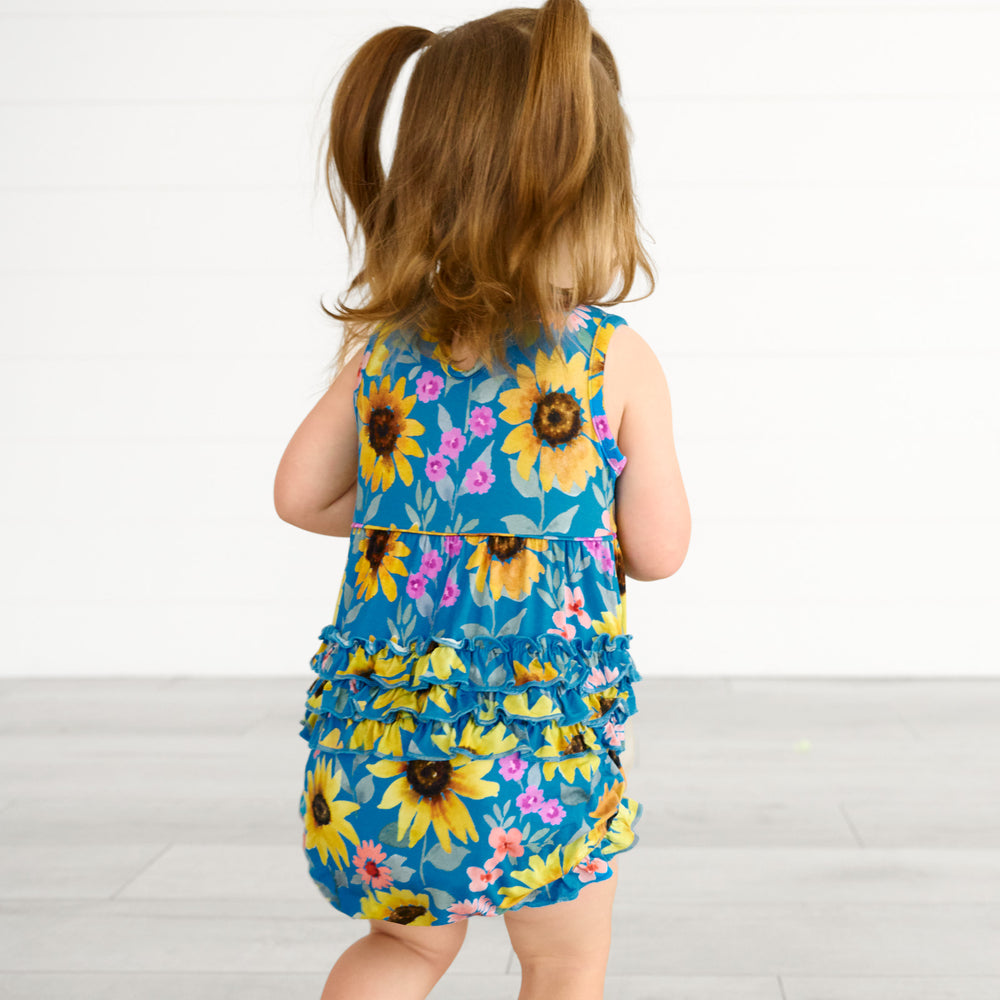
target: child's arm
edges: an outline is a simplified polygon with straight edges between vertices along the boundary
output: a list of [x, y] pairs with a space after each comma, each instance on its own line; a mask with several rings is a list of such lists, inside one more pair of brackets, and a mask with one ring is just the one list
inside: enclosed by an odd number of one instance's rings
[[356, 416], [353, 397], [363, 350], [352, 356], [326, 392], [302, 422], [285, 449], [277, 470], [274, 486], [274, 507], [281, 519], [305, 530], [327, 535], [349, 536], [353, 517], [357, 483], [358, 441]]
[[691, 516], [674, 445], [670, 396], [665, 374], [656, 354], [637, 332], [623, 325], [615, 331], [606, 354], [604, 378], [606, 399], [612, 407], [615, 399], [623, 401], [617, 443], [628, 461], [616, 482], [615, 515], [626, 575], [642, 581], [662, 579], [675, 573], [684, 561], [690, 540]]

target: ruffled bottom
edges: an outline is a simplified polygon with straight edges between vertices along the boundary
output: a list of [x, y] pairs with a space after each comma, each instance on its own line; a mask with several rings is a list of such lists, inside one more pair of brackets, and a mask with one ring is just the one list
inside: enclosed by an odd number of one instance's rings
[[310, 664], [318, 676], [309, 693], [299, 735], [315, 750], [342, 753], [376, 753], [392, 760], [445, 760], [459, 754], [481, 760], [519, 753], [550, 760], [608, 751], [623, 752], [625, 720], [638, 712], [632, 685], [641, 679], [628, 649], [631, 636], [623, 633], [573, 641], [556, 635], [534, 637], [510, 636], [455, 640], [423, 638], [404, 647], [390, 639], [362, 639], [329, 626], [319, 635], [323, 643]]

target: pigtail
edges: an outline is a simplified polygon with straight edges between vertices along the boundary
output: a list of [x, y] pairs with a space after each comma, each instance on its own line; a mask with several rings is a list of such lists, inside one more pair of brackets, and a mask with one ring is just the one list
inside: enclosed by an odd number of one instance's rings
[[[338, 219], [348, 239], [353, 239], [348, 228], [345, 195], [353, 207], [358, 224], [367, 241], [373, 230], [373, 210], [385, 182], [379, 147], [382, 122], [392, 88], [405, 62], [435, 36], [433, 32], [413, 26], [398, 26], [378, 33], [358, 49], [344, 73], [332, 102], [326, 168], [326, 185]], [[332, 183], [334, 166], [340, 181], [340, 191], [335, 194]]]
[[527, 87], [513, 139], [513, 187], [517, 241], [511, 249], [510, 267], [514, 273], [539, 248], [548, 247], [558, 226], [580, 196], [595, 151], [596, 123], [593, 81], [591, 71], [592, 33], [586, 10], [578, 0], [549, 0], [537, 15], [530, 43], [530, 64]]

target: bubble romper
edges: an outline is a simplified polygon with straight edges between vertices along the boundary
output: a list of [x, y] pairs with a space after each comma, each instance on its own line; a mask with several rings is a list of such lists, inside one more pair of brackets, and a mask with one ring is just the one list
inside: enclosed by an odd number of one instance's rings
[[636, 710], [633, 683], [639, 680], [625, 629], [625, 577], [614, 517], [614, 485], [625, 463], [602, 408], [604, 360], [610, 338], [624, 320], [592, 306], [571, 312], [553, 348], [535, 325], [507, 349], [515, 374], [491, 375], [482, 361], [467, 371], [452, 365], [450, 349], [409, 328], [378, 328], [368, 339], [355, 388], [359, 466], [354, 522], [333, 622], [321, 630], [300, 734], [310, 746], [299, 807], [309, 875], [334, 908], [354, 918], [429, 926], [572, 899], [587, 885], [613, 876], [609, 858], [634, 846], [641, 804], [625, 795], [624, 723]]

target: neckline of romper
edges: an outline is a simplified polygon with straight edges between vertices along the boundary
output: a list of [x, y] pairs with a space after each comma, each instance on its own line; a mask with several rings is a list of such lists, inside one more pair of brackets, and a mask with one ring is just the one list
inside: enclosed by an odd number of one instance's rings
[[457, 376], [464, 377], [471, 376], [484, 369], [485, 366], [482, 358], [477, 358], [476, 363], [470, 369], [463, 369], [451, 363], [451, 354], [450, 349], [447, 345], [443, 345], [442, 350], [443, 358], [440, 362], [447, 372], [452, 373]]

